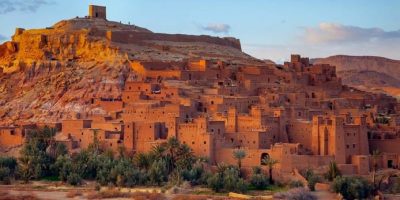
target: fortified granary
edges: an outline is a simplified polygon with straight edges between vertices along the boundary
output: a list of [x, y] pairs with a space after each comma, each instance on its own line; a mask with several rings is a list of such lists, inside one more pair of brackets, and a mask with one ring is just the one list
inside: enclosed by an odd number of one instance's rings
[[[398, 168], [400, 164], [400, 148], [395, 147], [400, 144], [400, 104], [396, 99], [386, 95], [365, 92], [342, 84], [341, 78], [337, 76], [335, 66], [324, 64], [312, 64], [310, 60], [299, 55], [291, 55], [291, 60], [281, 65], [262, 62], [240, 62], [229, 57], [215, 58], [205, 55], [186, 56], [175, 59], [150, 59], [146, 57], [138, 57], [139, 53], [126, 53], [123, 57], [126, 65], [131, 74], [121, 82], [116, 82], [121, 90], [110, 89], [100, 96], [85, 96], [87, 103], [98, 111], [79, 110], [70, 115], [64, 115], [57, 121], [45, 125], [56, 127], [59, 131], [55, 137], [57, 142], [64, 143], [72, 153], [87, 147], [96, 138], [103, 147], [117, 151], [122, 146], [131, 154], [150, 151], [154, 145], [161, 143], [172, 137], [189, 146], [197, 156], [207, 157], [211, 166], [222, 162], [235, 165], [236, 161], [231, 154], [238, 148], [246, 150], [246, 156], [242, 162], [243, 167], [250, 171], [251, 167], [262, 165], [261, 159], [271, 157], [279, 161], [274, 172], [280, 179], [288, 179], [295, 171], [311, 168], [323, 171], [331, 161], [335, 161], [343, 174], [368, 174], [371, 169], [371, 151], [381, 150], [378, 164], [380, 168]], [[172, 47], [164, 45], [159, 41], [178, 42], [184, 44], [193, 42], [206, 43], [210, 45], [225, 46], [231, 51], [241, 51], [239, 40], [232, 38], [217, 38], [206, 36], [195, 36], [173, 35], [153, 33], [138, 27], [131, 29], [124, 27], [116, 30], [106, 27], [81, 30], [105, 38], [107, 43], [116, 44], [144, 43], [148, 40], [159, 42], [152, 46], [161, 51], [170, 51]], [[5, 150], [21, 145], [26, 139], [25, 134], [28, 130], [45, 124], [37, 122], [27, 122], [0, 127], [0, 147]], [[93, 23], [108, 23], [105, 7], [90, 6], [88, 18], [74, 20], [87, 20]], [[26, 31], [22, 29], [16, 32], [14, 46], [18, 48], [18, 41], [23, 40]], [[50, 36], [41, 36], [39, 45], [45, 45], [46, 41], [50, 40]], [[118, 50], [106, 52], [112, 55], [126, 46], [121, 46]], [[48, 53], [42, 56], [50, 56], [54, 54]]]

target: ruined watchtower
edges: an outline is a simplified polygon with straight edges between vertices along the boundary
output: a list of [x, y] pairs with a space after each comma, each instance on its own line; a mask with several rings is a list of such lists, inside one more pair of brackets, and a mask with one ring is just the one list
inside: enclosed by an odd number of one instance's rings
[[92, 18], [99, 18], [106, 19], [106, 8], [105, 6], [89, 5], [89, 17]]

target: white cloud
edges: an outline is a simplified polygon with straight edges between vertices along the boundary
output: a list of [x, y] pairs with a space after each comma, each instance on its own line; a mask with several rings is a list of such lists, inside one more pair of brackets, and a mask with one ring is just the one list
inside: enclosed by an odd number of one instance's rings
[[231, 27], [229, 26], [231, 25], [219, 23], [215, 23], [213, 24], [208, 24], [207, 26], [203, 26], [202, 29], [208, 31], [210, 31], [216, 33], [227, 33], [229, 32]]
[[38, 8], [44, 5], [47, 5], [55, 3], [53, 1], [43, 0], [0, 0], [0, 14], [3, 14], [15, 11], [23, 11], [36, 12]]
[[292, 53], [300, 54], [304, 56], [313, 58], [320, 57], [324, 57], [341, 54], [348, 55], [363, 55], [380, 56], [395, 59], [400, 59], [400, 30], [392, 31], [386, 31], [380, 28], [365, 28], [354, 26], [349, 26], [332, 23], [322, 23], [315, 27], [303, 27], [299, 29], [298, 36], [288, 39], [287, 44], [275, 45], [261, 44], [263, 45], [242, 44], [244, 51], [258, 58], [268, 58], [280, 63], [289, 58]]
[[354, 26], [349, 26], [333, 23], [321, 23], [316, 27], [305, 27], [304, 29], [303, 38], [308, 42], [312, 44], [318, 44], [341, 43], [369, 42], [373, 42], [378, 40], [395, 39], [400, 39], [400, 30], [392, 31], [386, 31], [380, 28], [365, 28]]

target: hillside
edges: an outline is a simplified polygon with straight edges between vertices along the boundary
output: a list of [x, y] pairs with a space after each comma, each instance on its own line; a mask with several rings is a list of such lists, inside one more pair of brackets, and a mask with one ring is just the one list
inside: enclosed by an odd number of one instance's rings
[[17, 28], [12, 40], [0, 45], [0, 121], [4, 124], [9, 124], [20, 121], [44, 122], [52, 122], [67, 118], [74, 117], [75, 113], [90, 112], [101, 113], [105, 111], [93, 104], [93, 98], [120, 98], [122, 89], [126, 80], [135, 78], [135, 72], [130, 68], [130, 63], [137, 60], [142, 61], [156, 61], [165, 62], [180, 61], [195, 57], [212, 58], [242, 63], [259, 63], [260, 61], [242, 52], [239, 40], [232, 38], [222, 38], [206, 36], [176, 35], [154, 33], [146, 29], [132, 25], [127, 25], [102, 19], [85, 17], [61, 21], [50, 27], [42, 29], [28, 30]]
[[384, 92], [389, 94], [393, 96], [399, 96], [400, 82], [400, 60], [394, 60], [381, 57], [369, 56], [354, 56], [338, 55], [325, 58], [319, 58], [311, 60], [314, 63], [321, 63], [330, 64], [336, 66], [337, 71], [339, 76], [343, 78], [343, 83], [361, 89], [374, 92]]

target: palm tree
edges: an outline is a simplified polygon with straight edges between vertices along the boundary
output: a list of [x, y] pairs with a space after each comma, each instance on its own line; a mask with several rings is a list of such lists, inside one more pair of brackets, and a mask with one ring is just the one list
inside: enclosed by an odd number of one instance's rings
[[245, 150], [241, 149], [237, 149], [233, 151], [233, 156], [238, 162], [238, 167], [240, 171], [241, 167], [242, 163], [241, 164], [242, 159], [246, 157], [246, 153]]
[[329, 168], [326, 174], [325, 173], [326, 178], [330, 181], [333, 181], [337, 176], [341, 176], [341, 173], [337, 166], [337, 165], [335, 161], [331, 161], [329, 165]]
[[275, 165], [280, 162], [279, 161], [271, 158], [272, 157], [266, 157], [262, 159], [262, 163], [263, 165], [267, 165], [269, 170], [269, 182], [272, 184], [274, 184], [273, 176], [272, 173], [274, 165]]
[[372, 179], [374, 190], [376, 186], [375, 185], [376, 173], [378, 165], [377, 164], [377, 160], [380, 155], [381, 154], [379, 150], [374, 150], [372, 153], [372, 169], [373, 167], [372, 175]]

